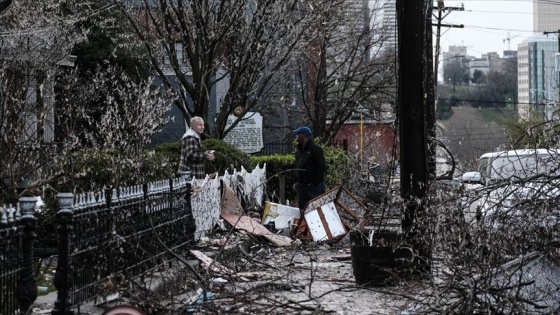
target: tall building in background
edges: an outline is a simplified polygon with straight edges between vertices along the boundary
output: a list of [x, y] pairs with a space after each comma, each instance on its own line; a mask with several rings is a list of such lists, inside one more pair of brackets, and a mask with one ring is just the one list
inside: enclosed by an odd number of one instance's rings
[[547, 31], [555, 31], [560, 30], [560, 1], [554, 0], [533, 0], [533, 32], [537, 33], [541, 33]]
[[352, 16], [355, 21], [355, 26], [360, 29], [365, 29], [370, 27], [369, 0], [345, 0], [345, 8], [347, 16]]
[[518, 114], [521, 119], [527, 120], [536, 115], [537, 117], [550, 119], [553, 108], [558, 99], [558, 74], [555, 70], [555, 65], [554, 56], [557, 52], [558, 47], [556, 38], [547, 38], [546, 35], [536, 33], [536, 34], [522, 42], [518, 47]]
[[383, 46], [387, 48], [391, 47], [395, 49], [397, 48], [397, 19], [396, 4], [396, 0], [385, 0], [383, 6], [383, 22], [382, 31], [384, 39], [384, 43]]

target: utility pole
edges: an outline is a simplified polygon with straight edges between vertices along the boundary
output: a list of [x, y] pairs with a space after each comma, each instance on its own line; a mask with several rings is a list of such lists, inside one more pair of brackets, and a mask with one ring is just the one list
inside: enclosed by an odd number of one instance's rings
[[[426, 48], [428, 53], [429, 67], [426, 71], [426, 94], [427, 98], [426, 103], [428, 107], [426, 114], [428, 139], [428, 170], [429, 178], [436, 179], [436, 133], [435, 126], [436, 118], [435, 114], [436, 110], [436, 105], [438, 77], [438, 69], [440, 50], [441, 27], [454, 27], [461, 28], [465, 26], [461, 25], [454, 25], [442, 24], [442, 20], [452, 11], [457, 10], [464, 10], [464, 6], [458, 7], [445, 7], [443, 0], [437, 0], [438, 14], [436, 17], [433, 13], [433, 2], [429, 0], [427, 22], [425, 36], [426, 34], [426, 43], [430, 43]], [[433, 42], [432, 35], [433, 35], [432, 28], [433, 24], [430, 17], [433, 15], [437, 20], [436, 44], [435, 48], [436, 50], [435, 57], [433, 56], [432, 43]], [[434, 65], [432, 69], [432, 64]]]
[[437, 87], [438, 69], [439, 63], [440, 47], [441, 27], [456, 28], [464, 28], [463, 24], [458, 25], [450, 24], [442, 24], [443, 19], [449, 15], [453, 11], [464, 11], [464, 6], [458, 7], [444, 7], [444, 0], [437, 0], [438, 8], [438, 15], [433, 17], [435, 17], [438, 23], [434, 25], [437, 27], [436, 34], [436, 43], [435, 47], [436, 51], [435, 55], [434, 72], [435, 79], [434, 80], [434, 90], [437, 94]]
[[[426, 61], [425, 33], [427, 25], [426, 19], [430, 17], [425, 15], [425, 1], [397, 0], [398, 42], [398, 104], [400, 159], [401, 168], [400, 183], [401, 195], [405, 204], [403, 211], [402, 227], [405, 238], [418, 253], [418, 267], [424, 269], [429, 260], [430, 250], [429, 246], [424, 239], [424, 233], [418, 225], [426, 214], [425, 208], [428, 183], [428, 172], [427, 167], [428, 145], [426, 120], [428, 103], [424, 94], [428, 89], [425, 81]], [[430, 84], [430, 89], [434, 85]]]
[[12, 4], [12, 0], [3, 0], [1, 1], [0, 2], [0, 12], [4, 11], [5, 10]]
[[552, 34], [556, 34], [558, 38], [558, 54], [555, 55], [555, 68], [557, 72], [558, 70], [558, 84], [557, 89], [558, 95], [558, 99], [556, 103], [560, 106], [560, 29], [556, 31], [544, 31], [543, 34], [545, 35]]

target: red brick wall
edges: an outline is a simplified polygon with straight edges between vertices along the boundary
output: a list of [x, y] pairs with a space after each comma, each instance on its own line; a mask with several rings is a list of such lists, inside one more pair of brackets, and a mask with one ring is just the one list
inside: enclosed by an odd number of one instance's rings
[[[360, 137], [360, 123], [355, 124], [347, 124], [342, 127], [337, 134], [334, 139], [337, 147], [342, 148], [343, 141], [347, 139], [348, 145], [348, 153], [357, 158], [363, 158], [363, 160], [382, 164], [387, 164], [393, 155], [398, 160], [398, 139], [397, 135], [394, 131], [392, 125], [388, 124], [379, 124], [363, 123], [363, 133]], [[361, 138], [363, 142], [362, 154], [360, 154]], [[393, 141], [397, 137], [396, 142]]]

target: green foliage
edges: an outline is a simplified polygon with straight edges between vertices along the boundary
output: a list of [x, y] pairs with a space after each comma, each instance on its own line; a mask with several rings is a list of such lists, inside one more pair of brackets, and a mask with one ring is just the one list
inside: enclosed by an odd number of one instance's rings
[[76, 152], [71, 155], [70, 160], [67, 164], [67, 169], [61, 171], [62, 175], [56, 178], [50, 184], [55, 190], [60, 191], [79, 193], [86, 191], [98, 190], [107, 187], [119, 187], [126, 186], [174, 177], [176, 172], [176, 165], [174, 166], [172, 161], [165, 153], [154, 151], [144, 151], [136, 156], [127, 156], [117, 150], [84, 149]]
[[[517, 92], [517, 72], [515, 67], [509, 70], [502, 72], [492, 71], [487, 74], [485, 84], [478, 87], [472, 87], [470, 93], [471, 106], [482, 108], [487, 107], [501, 108], [506, 107], [511, 100], [512, 96], [515, 96]], [[511, 68], [510, 62], [505, 65]]]
[[495, 122], [499, 124], [503, 124], [517, 121], [518, 116], [517, 111], [512, 109], [498, 108], [482, 108], [477, 110], [478, 115], [482, 121], [487, 122]]
[[510, 139], [510, 146], [515, 149], [554, 148], [558, 146], [560, 135], [560, 126], [555, 123], [556, 122], [544, 121], [539, 118], [533, 118], [527, 121], [510, 119], [505, 125]]
[[177, 157], [166, 152], [159, 152], [154, 150], [152, 151], [146, 151], [146, 154], [141, 165], [141, 182], [145, 183], [160, 180], [172, 178], [176, 176], [177, 171], [178, 159]]
[[353, 175], [353, 171], [355, 165], [351, 158], [347, 155], [345, 151], [337, 148], [322, 146], [325, 154], [325, 158], [327, 163], [327, 167], [326, 181], [329, 188], [332, 188], [339, 185], [347, 185], [350, 181]]
[[456, 107], [460, 105], [460, 100], [456, 95], [452, 95], [449, 100], [449, 103], [451, 107]]
[[177, 142], [162, 143], [155, 147], [154, 151], [157, 153], [162, 155], [166, 157], [175, 168], [175, 170], [177, 170], [180, 158], [182, 143], [181, 141], [175, 141]]
[[482, 84], [486, 83], [487, 79], [486, 74], [482, 71], [478, 69], [476, 69], [473, 73], [473, 75], [471, 81], [473, 83], [478, 84]]
[[[283, 176], [284, 180], [286, 200], [296, 200], [296, 193], [292, 188], [295, 183], [294, 175], [295, 167], [295, 156], [291, 154], [288, 155], [278, 155], [260, 156], [250, 157], [257, 164], [262, 165], [266, 163], [267, 183], [267, 194], [270, 196], [279, 196], [280, 188], [279, 186], [282, 182], [279, 176]], [[321, 145], [324, 151], [327, 165], [326, 183], [329, 189], [341, 185], [347, 185], [352, 178], [352, 170], [355, 166], [354, 163], [344, 150]]]
[[[58, 190], [67, 190], [71, 188], [75, 193], [100, 189], [104, 187], [114, 187], [125, 186], [171, 178], [175, 177], [179, 164], [182, 142], [178, 142], [162, 144], [151, 150], [144, 151], [139, 156], [122, 158], [123, 154], [114, 150], [97, 150], [89, 149], [80, 151], [72, 155], [70, 169], [65, 171], [63, 178], [56, 183], [50, 184]], [[216, 150], [216, 159], [212, 162], [206, 162], [206, 169], [209, 174], [217, 171], [221, 176], [226, 171], [240, 170], [242, 165], [246, 170], [252, 170], [255, 165], [248, 155], [223, 141], [214, 139], [207, 139], [202, 142], [203, 150]]]
[[242, 165], [246, 170], [251, 171], [255, 165], [248, 154], [245, 153], [224, 141], [212, 138], [210, 138], [202, 141], [203, 150], [214, 150], [216, 159], [212, 162], [206, 161], [206, 172], [210, 174], [216, 172], [220, 175], [223, 175], [227, 171], [232, 172], [235, 170], [241, 170]]
[[292, 153], [288, 155], [278, 155], [256, 156], [252, 156], [251, 159], [256, 165], [262, 165], [266, 164], [266, 170], [267, 178], [266, 187], [267, 193], [270, 197], [274, 196], [279, 197], [280, 191], [280, 185], [284, 184], [285, 194], [285, 198], [288, 200], [295, 200], [297, 196], [295, 191], [292, 188], [295, 183], [294, 173], [295, 165], [295, 157]]
[[437, 103], [436, 110], [436, 119], [441, 120], [445, 120], [449, 118], [450, 118], [453, 113], [453, 109], [450, 102], [445, 99], [439, 99]]

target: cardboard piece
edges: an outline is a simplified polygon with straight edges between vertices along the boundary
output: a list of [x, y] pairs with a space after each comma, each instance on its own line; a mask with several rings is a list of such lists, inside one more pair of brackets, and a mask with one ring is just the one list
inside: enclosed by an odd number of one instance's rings
[[222, 213], [221, 217], [236, 229], [246, 231], [251, 234], [256, 235], [262, 236], [268, 240], [273, 244], [280, 247], [285, 246], [289, 246], [293, 241], [291, 238], [280, 235], [276, 235], [267, 229], [262, 225], [255, 220], [247, 216], [240, 216], [232, 214], [226, 214]]
[[222, 189], [221, 208], [221, 212], [224, 213], [231, 214], [242, 215], [243, 209], [241, 202], [232, 189], [222, 181]]

